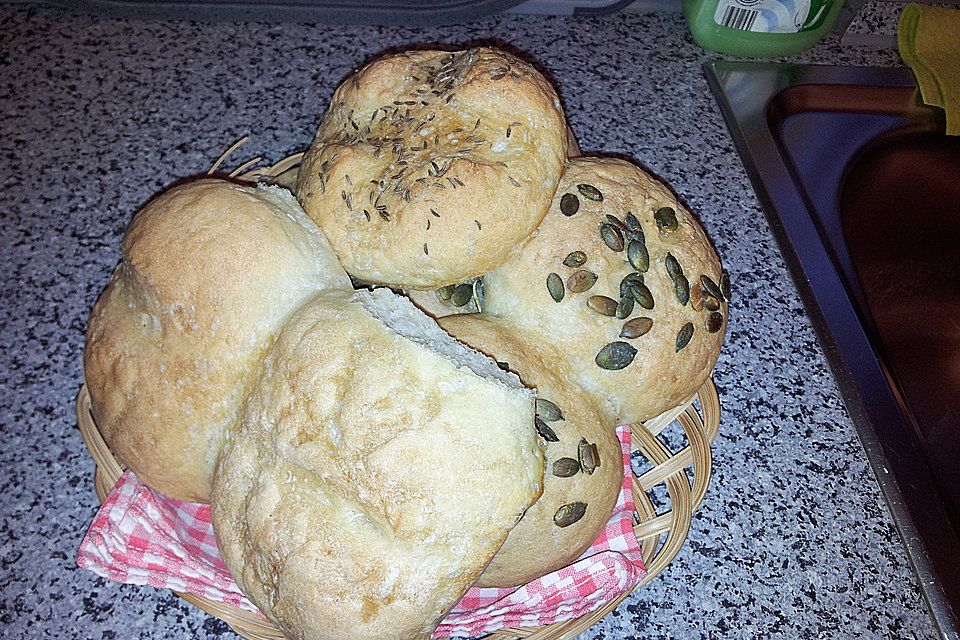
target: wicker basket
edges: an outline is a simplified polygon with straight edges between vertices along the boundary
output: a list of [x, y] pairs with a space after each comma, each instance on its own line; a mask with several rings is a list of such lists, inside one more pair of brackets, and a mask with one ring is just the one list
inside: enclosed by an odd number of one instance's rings
[[[714, 384], [708, 379], [689, 403], [645, 423], [632, 426], [632, 449], [642, 455], [653, 467], [632, 481], [636, 511], [634, 531], [641, 546], [648, 574], [638, 586], [643, 586], [664, 570], [683, 546], [690, 527], [692, 514], [703, 499], [711, 473], [710, 446], [717, 434], [720, 416], [719, 400]], [[78, 396], [76, 406], [78, 425], [87, 447], [96, 464], [95, 487], [98, 498], [102, 501], [113, 487], [124, 470], [111, 453], [93, 418], [89, 394], [83, 385]], [[183, 599], [226, 622], [240, 635], [250, 640], [283, 640], [283, 635], [272, 623], [250, 612], [187, 593], [177, 593]], [[616, 607], [629, 594], [624, 594], [583, 617], [538, 628], [505, 628], [486, 636], [493, 639], [556, 640], [575, 637], [587, 629]], [[676, 419], [685, 434], [686, 445], [674, 453], [658, 435]], [[664, 484], [670, 508], [658, 514], [650, 495], [660, 485]], [[692, 471], [692, 484], [687, 470]]]
[[[704, 497], [711, 473], [711, 445], [718, 432], [720, 417], [719, 399], [714, 385], [709, 377], [690, 401], [647, 422], [631, 426], [632, 450], [641, 454], [652, 467], [641, 475], [634, 474], [633, 487], [635, 507], [634, 532], [641, 546], [643, 560], [649, 573], [636, 587], [645, 585], [665, 569], [684, 545], [690, 526], [692, 514]], [[77, 399], [77, 420], [84, 440], [96, 464], [95, 488], [101, 502], [113, 487], [124, 470], [114, 457], [101, 435], [92, 415], [89, 394], [83, 385]], [[219, 169], [226, 159], [249, 139], [245, 136], [228, 148], [208, 171], [243, 181], [262, 181], [293, 189], [303, 153], [296, 153], [268, 166], [258, 166], [263, 158], [255, 157], [227, 173]], [[285, 640], [279, 630], [269, 621], [250, 612], [187, 593], [177, 593], [180, 597], [226, 622], [240, 635], [250, 640]], [[580, 618], [537, 628], [505, 628], [488, 635], [490, 640], [559, 640], [578, 636], [616, 607], [628, 594], [624, 594]], [[685, 444], [674, 452], [659, 435], [675, 421], [683, 431]], [[664, 488], [668, 506], [659, 513], [651, 497], [658, 494], [663, 498]], [[579, 155], [580, 150], [572, 131], [568, 130], [570, 156]]]

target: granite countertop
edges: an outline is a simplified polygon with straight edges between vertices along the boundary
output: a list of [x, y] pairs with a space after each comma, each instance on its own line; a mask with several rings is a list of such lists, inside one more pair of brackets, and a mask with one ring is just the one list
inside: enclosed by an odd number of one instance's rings
[[[463, 25], [426, 29], [102, 20], [50, 10], [3, 5], [0, 9], [0, 128], [3, 302], [0, 311], [2, 448], [0, 452], [0, 620], [5, 638], [235, 638], [227, 626], [165, 591], [110, 582], [76, 567], [74, 553], [98, 506], [92, 483], [93, 466], [76, 427], [74, 400], [82, 380], [81, 358], [87, 314], [118, 259], [120, 237], [137, 206], [179, 177], [204, 171], [231, 142], [250, 132], [254, 138], [238, 156], [276, 159], [307, 146], [335, 85], [358, 64], [384, 49], [416, 44], [497, 41], [537, 58], [558, 87], [574, 132], [585, 150], [627, 154], [666, 180], [701, 218], [732, 276], [735, 293], [727, 343], [714, 374], [724, 408], [721, 432], [714, 446], [714, 475], [704, 505], [695, 515], [688, 543], [668, 570], [584, 635], [588, 638], [934, 638], [934, 631], [901, 544], [817, 342], [701, 71], [700, 63], [715, 56], [694, 45], [679, 14], [633, 14], [585, 18], [509, 15]], [[900, 66], [895, 52], [844, 48], [831, 40], [792, 61]]]

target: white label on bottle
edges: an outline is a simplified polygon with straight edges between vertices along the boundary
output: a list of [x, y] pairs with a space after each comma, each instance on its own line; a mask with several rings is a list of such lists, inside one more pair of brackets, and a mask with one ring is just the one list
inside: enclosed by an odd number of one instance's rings
[[[744, 31], [768, 33], [796, 33], [810, 28], [810, 23], [815, 23], [820, 16], [813, 16], [810, 22], [811, 0], [720, 0], [713, 18], [718, 25]], [[825, 10], [825, 2], [813, 2], [819, 6], [818, 14]]]

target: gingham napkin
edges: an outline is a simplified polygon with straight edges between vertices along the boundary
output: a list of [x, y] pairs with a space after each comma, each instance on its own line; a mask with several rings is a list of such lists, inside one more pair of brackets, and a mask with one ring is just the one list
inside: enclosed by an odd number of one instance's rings
[[[253, 612], [260, 613], [240, 591], [220, 557], [210, 519], [210, 506], [169, 499], [143, 485], [130, 470], [123, 474], [100, 507], [80, 547], [77, 564], [111, 580], [187, 592]], [[630, 428], [617, 428], [626, 474], [613, 515], [600, 536], [576, 563], [515, 589], [471, 588], [435, 631], [434, 637], [483, 635], [508, 626], [539, 626], [582, 616], [632, 588], [646, 575], [638, 542], [633, 534], [633, 504], [630, 467]]]

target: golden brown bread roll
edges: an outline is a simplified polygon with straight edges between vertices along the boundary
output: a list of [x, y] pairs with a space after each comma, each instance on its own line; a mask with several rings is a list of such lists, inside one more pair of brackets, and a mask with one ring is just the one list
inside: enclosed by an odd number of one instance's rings
[[85, 376], [98, 426], [115, 456], [152, 488], [179, 499], [208, 502], [215, 460], [225, 430], [234, 422], [249, 375], [285, 318], [312, 293], [327, 288], [350, 288], [350, 282], [317, 226], [303, 214], [293, 196], [281, 188], [243, 186], [222, 180], [202, 179], [170, 189], [145, 206], [133, 219], [122, 241], [122, 260], [90, 315], [84, 359]]
[[224, 560], [246, 595], [291, 638], [315, 640], [426, 638], [477, 577], [521, 515], [540, 495], [544, 460], [534, 426], [534, 395], [514, 376], [500, 370], [494, 362], [454, 341], [404, 298], [382, 289], [371, 292], [323, 292], [306, 304], [286, 324], [265, 360], [243, 411], [242, 424], [225, 446], [215, 482], [211, 514]]
[[446, 316], [440, 320], [440, 326], [458, 340], [484, 353], [519, 375], [523, 382], [537, 391], [541, 435], [546, 443], [543, 494], [511, 531], [505, 542], [477, 582], [478, 586], [508, 587], [523, 584], [574, 562], [594, 541], [609, 519], [623, 481], [624, 471], [620, 447], [612, 421], [603, 415], [590, 395], [555, 374], [555, 363], [561, 359], [548, 347], [527, 341], [494, 318], [478, 314]]
[[550, 209], [540, 226], [514, 258], [484, 277], [485, 313], [499, 316], [522, 332], [552, 346], [562, 355], [556, 372], [593, 394], [611, 419], [625, 424], [649, 419], [688, 400], [710, 373], [718, 357], [727, 321], [726, 282], [720, 263], [701, 226], [665, 187], [636, 166], [623, 160], [599, 157], [570, 159]]
[[533, 67], [504, 52], [481, 48], [455, 52], [411, 51], [377, 60], [354, 74], [339, 87], [300, 168], [296, 193], [306, 212], [320, 224], [348, 273], [363, 282], [432, 289], [478, 276], [501, 264], [541, 220], [553, 195], [567, 150], [567, 131], [559, 101], [551, 85]]

